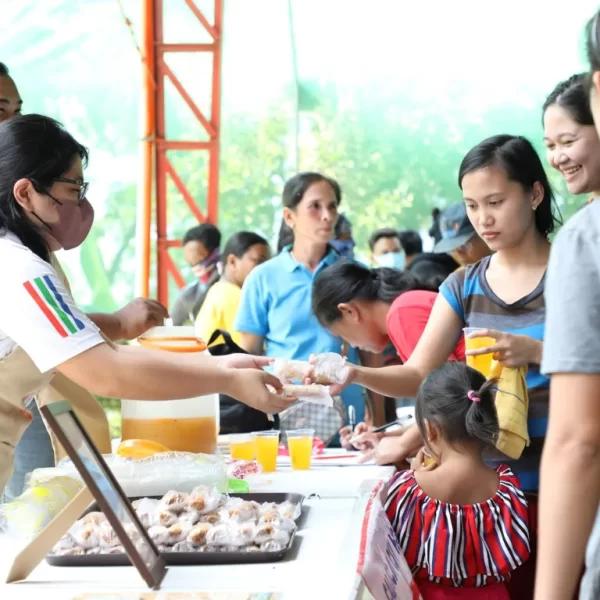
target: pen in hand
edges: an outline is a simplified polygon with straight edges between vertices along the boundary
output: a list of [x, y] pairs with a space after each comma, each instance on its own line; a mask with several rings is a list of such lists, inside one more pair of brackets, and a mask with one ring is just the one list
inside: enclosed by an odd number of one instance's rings
[[[349, 425], [351, 434], [353, 436], [356, 425], [356, 412], [354, 406], [350, 405], [348, 409]], [[350, 447], [350, 451], [351, 450], [357, 451], [358, 449], [354, 446], [351, 443]]]

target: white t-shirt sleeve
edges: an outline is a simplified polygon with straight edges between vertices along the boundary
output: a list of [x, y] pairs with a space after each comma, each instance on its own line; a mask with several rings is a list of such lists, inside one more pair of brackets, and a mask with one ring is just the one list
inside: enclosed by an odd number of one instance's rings
[[8, 267], [0, 295], [0, 330], [27, 353], [42, 373], [48, 371], [91, 348], [104, 342], [99, 330], [75, 304], [64, 283], [52, 266], [31, 253], [26, 251], [14, 253], [15, 262]]

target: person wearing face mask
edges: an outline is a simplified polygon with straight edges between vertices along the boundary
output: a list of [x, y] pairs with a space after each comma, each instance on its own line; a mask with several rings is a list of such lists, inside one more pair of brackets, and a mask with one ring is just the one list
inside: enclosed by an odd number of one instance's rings
[[[15, 450], [13, 474], [0, 500], [5, 502], [15, 498], [22, 492], [27, 474], [37, 468], [54, 466], [54, 453], [50, 437], [47, 432], [36, 403], [33, 397], [26, 406], [32, 417], [31, 422]], [[162, 323], [167, 313], [166, 309], [156, 301], [143, 298], [137, 298], [113, 314], [93, 313], [87, 315], [109, 339], [114, 341], [135, 339], [150, 328]], [[14, 79], [10, 75], [7, 66], [0, 62], [0, 123], [21, 114], [23, 103]], [[61, 396], [61, 390], [66, 384], [59, 373], [54, 379], [52, 384], [41, 390], [38, 395], [44, 402]], [[69, 283], [55, 255], [50, 253], [50, 262], [59, 275], [68, 290]], [[91, 407], [89, 394], [83, 388], [76, 391], [71, 390], [71, 397], [81, 398], [83, 403]], [[71, 243], [78, 241], [71, 239]]]
[[461, 202], [452, 205], [443, 211], [440, 220], [440, 226], [441, 240], [434, 246], [433, 253], [447, 253], [462, 267], [473, 264], [487, 256], [492, 252], [486, 243], [479, 237], [468, 216], [465, 203]]
[[374, 232], [369, 239], [369, 245], [371, 252], [371, 265], [374, 267], [381, 267], [394, 268], [400, 270], [404, 270], [406, 263], [406, 256], [401, 244], [398, 231], [391, 228], [382, 228]]
[[[114, 345], [90, 318], [77, 307], [62, 276], [52, 264], [51, 252], [76, 248], [86, 237], [93, 223], [93, 208], [86, 198], [87, 184], [83, 178], [83, 167], [87, 159], [87, 150], [53, 119], [38, 115], [15, 116], [0, 124], [0, 261], [3, 266], [3, 284], [0, 299], [0, 472], [0, 492], [4, 489], [13, 469], [14, 449], [32, 419], [25, 403], [51, 384], [58, 398], [36, 399], [42, 403], [68, 399], [101, 452], [111, 452], [106, 416], [91, 394], [109, 397], [151, 400], [188, 398], [222, 392], [265, 412], [276, 412], [290, 405], [290, 401], [268, 391], [267, 383], [280, 390], [281, 382], [259, 368], [268, 362], [259, 357], [232, 355], [227, 357], [185, 356], [157, 352], [140, 347]], [[80, 396], [81, 389], [89, 393]]]
[[182, 244], [185, 259], [195, 277], [194, 281], [186, 286], [175, 300], [171, 312], [171, 316], [174, 325], [183, 325], [189, 322], [193, 324], [204, 302], [208, 292], [214, 284], [218, 282], [221, 276], [222, 268], [220, 248], [221, 240], [221, 233], [217, 227], [208, 223], [204, 223], [189, 230], [183, 237]]

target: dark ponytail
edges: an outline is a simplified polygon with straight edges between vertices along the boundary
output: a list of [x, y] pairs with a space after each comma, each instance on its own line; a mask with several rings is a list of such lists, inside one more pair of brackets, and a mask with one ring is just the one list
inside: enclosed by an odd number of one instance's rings
[[[478, 390], [469, 390], [467, 394], [470, 404], [466, 417], [465, 423], [466, 431], [470, 438], [475, 439], [486, 445], [495, 445], [499, 431], [497, 414], [495, 406], [495, 389], [497, 385], [497, 380], [485, 381]], [[476, 374], [481, 375], [478, 371], [472, 369]]]
[[483, 446], [488, 445], [494, 446], [497, 439], [499, 430], [498, 419], [495, 406], [495, 380], [487, 381], [480, 372], [460, 362], [453, 361], [446, 363], [431, 373], [422, 383], [417, 394], [415, 410], [417, 423], [423, 438], [427, 439], [425, 419], [440, 430], [445, 440], [452, 445], [477, 441]]
[[312, 292], [312, 301], [313, 311], [320, 323], [326, 328], [342, 317], [338, 305], [348, 303], [354, 300], [360, 300], [373, 302], [380, 301], [391, 304], [399, 295], [407, 291], [429, 289], [410, 273], [388, 268], [369, 269], [356, 263], [340, 261], [322, 271], [315, 279]]

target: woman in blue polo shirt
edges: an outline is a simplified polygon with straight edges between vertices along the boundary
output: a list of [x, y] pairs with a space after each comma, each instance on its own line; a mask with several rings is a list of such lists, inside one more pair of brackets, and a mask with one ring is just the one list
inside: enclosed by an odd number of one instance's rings
[[[312, 311], [311, 296], [313, 280], [323, 269], [339, 260], [340, 256], [329, 244], [333, 236], [341, 197], [341, 189], [336, 181], [317, 173], [301, 173], [288, 180], [283, 189], [283, 220], [293, 233], [293, 244], [282, 249], [279, 255], [254, 269], [244, 283], [235, 329], [241, 333], [241, 346], [250, 353], [255, 352], [278, 358], [307, 360], [311, 354], [321, 352], [342, 352], [342, 339], [334, 336], [319, 324]], [[351, 385], [341, 394], [346, 408], [354, 406], [358, 420], [365, 414], [364, 394], [359, 386]], [[305, 426], [314, 426], [316, 420], [323, 418], [322, 407], [311, 405], [302, 408], [307, 410]], [[356, 363], [358, 359], [357, 350], [350, 349], [347, 359]], [[297, 425], [281, 414], [283, 428]], [[292, 414], [298, 411], [297, 406]]]

